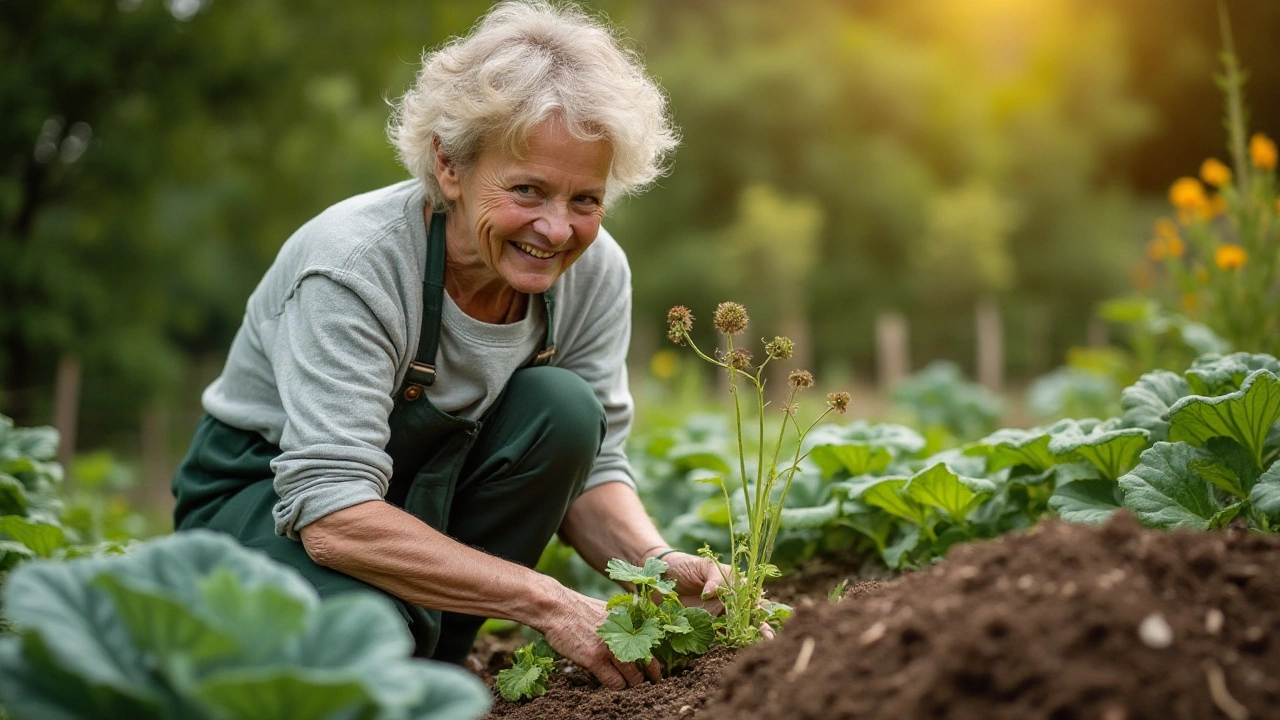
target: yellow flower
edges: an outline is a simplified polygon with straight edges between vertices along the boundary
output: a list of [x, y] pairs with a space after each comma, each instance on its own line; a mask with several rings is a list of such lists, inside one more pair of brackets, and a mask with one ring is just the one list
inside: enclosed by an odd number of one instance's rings
[[1243, 266], [1246, 262], [1248, 257], [1246, 251], [1238, 245], [1225, 244], [1218, 247], [1215, 253], [1215, 262], [1220, 269], [1229, 271], [1237, 269]]
[[1165, 238], [1159, 237], [1154, 237], [1146, 244], [1146, 253], [1149, 260], [1153, 262], [1160, 262], [1168, 256], [1168, 242]]
[[1169, 195], [1172, 205], [1179, 210], [1194, 210], [1206, 204], [1207, 198], [1204, 188], [1197, 179], [1189, 177], [1182, 177], [1175, 181], [1170, 189]]
[[1182, 257], [1185, 251], [1185, 244], [1180, 237], [1175, 236], [1166, 239], [1165, 249], [1169, 258], [1178, 258]]
[[1230, 169], [1224, 164], [1215, 158], [1208, 158], [1202, 164], [1200, 170], [1200, 177], [1207, 184], [1216, 187], [1221, 187], [1230, 182], [1232, 175]]
[[1249, 147], [1251, 160], [1256, 167], [1266, 170], [1272, 170], [1276, 168], [1277, 162], [1277, 148], [1275, 142], [1262, 133], [1255, 133], [1251, 138]]

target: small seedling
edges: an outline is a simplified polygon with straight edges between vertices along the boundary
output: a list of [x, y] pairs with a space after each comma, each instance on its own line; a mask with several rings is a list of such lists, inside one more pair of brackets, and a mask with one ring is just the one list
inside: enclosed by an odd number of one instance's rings
[[535, 641], [514, 650], [513, 667], [499, 672], [495, 682], [502, 697], [510, 702], [537, 697], [546, 693], [548, 677], [560, 656], [544, 638], [540, 637]]
[[619, 559], [610, 560], [606, 568], [611, 579], [631, 584], [635, 592], [615, 595], [608, 603], [609, 611], [607, 619], [597, 632], [620, 661], [646, 665], [656, 656], [667, 674], [686, 665], [693, 659], [706, 653], [715, 638], [712, 615], [702, 608], [683, 606], [675, 590], [675, 580], [662, 580], [662, 574], [669, 568], [665, 562], [650, 557], [642, 569]]

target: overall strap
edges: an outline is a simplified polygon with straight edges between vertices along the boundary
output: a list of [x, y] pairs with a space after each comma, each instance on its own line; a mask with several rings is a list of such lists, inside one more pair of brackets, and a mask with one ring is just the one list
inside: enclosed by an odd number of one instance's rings
[[433, 385], [436, 375], [435, 363], [443, 307], [444, 279], [446, 263], [445, 218], [444, 213], [432, 213], [428, 237], [426, 265], [423, 282], [423, 317], [417, 353], [406, 374], [404, 392], [407, 399], [415, 399], [420, 396], [424, 388]]
[[547, 366], [556, 353], [556, 348], [554, 340], [554, 311], [555, 301], [553, 288], [549, 288], [543, 294], [544, 305], [546, 318], [546, 335], [543, 349], [532, 359], [531, 366]]

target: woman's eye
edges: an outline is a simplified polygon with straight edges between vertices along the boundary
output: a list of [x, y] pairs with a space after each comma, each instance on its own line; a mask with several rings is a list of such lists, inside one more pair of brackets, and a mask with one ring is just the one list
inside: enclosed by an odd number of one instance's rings
[[594, 207], [600, 204], [600, 200], [593, 196], [583, 195], [575, 197], [575, 202], [580, 204]]

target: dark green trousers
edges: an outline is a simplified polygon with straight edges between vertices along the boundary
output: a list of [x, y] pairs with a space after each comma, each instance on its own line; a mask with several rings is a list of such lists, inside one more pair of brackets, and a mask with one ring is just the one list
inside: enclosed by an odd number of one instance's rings
[[[589, 476], [605, 432], [604, 411], [588, 385], [575, 373], [554, 367], [529, 367], [517, 371], [496, 403], [476, 422], [450, 417], [431, 406], [424, 396], [413, 403], [399, 398], [391, 417], [393, 476], [387, 498], [458, 541], [510, 561], [533, 567]], [[271, 510], [278, 501], [269, 462], [282, 451], [253, 432], [236, 429], [207, 415], [198, 424], [190, 450], [174, 478], [176, 529], [205, 528], [224, 532], [303, 573], [323, 598], [354, 591], [382, 592], [350, 576], [315, 564], [298, 542], [276, 534]], [[422, 608], [392, 597], [416, 639], [418, 656], [458, 663], [465, 659], [485, 618]]]

